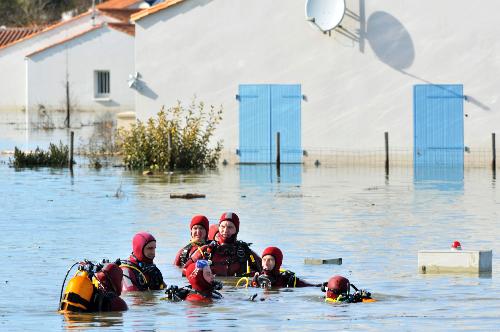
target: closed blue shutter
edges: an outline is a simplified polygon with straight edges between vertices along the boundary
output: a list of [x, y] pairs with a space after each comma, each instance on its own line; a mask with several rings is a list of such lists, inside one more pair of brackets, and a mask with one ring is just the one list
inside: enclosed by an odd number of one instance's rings
[[463, 168], [464, 158], [463, 97], [463, 85], [414, 85], [414, 166], [453, 167]]
[[276, 144], [276, 133], [280, 131], [280, 159], [282, 163], [302, 163], [301, 133], [301, 103], [302, 97], [300, 85], [271, 85], [271, 126], [272, 130], [271, 137], [271, 162], [276, 162], [277, 153]]
[[270, 85], [239, 85], [240, 110], [239, 117], [239, 139], [240, 163], [270, 163]]

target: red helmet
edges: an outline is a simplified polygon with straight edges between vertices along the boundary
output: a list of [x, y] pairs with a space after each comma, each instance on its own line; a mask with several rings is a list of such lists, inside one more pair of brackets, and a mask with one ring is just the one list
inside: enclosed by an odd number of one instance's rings
[[215, 237], [219, 231], [219, 225], [217, 224], [214, 224], [210, 225], [208, 233], [208, 240], [211, 241], [215, 240]]
[[[203, 274], [203, 270], [204, 266], [202, 268], [201, 265], [205, 265], [202, 262], [208, 262], [203, 260], [202, 260], [192, 264], [191, 264], [186, 268], [185, 273], [188, 281], [191, 285], [193, 289], [200, 292], [207, 291], [212, 289], [212, 285], [204, 278]], [[198, 262], [202, 263], [203, 264], [198, 264]]]
[[280, 268], [282, 264], [283, 258], [283, 254], [281, 250], [277, 247], [267, 247], [263, 252], [261, 256], [262, 258], [267, 255], [270, 255], [274, 257], [275, 261], [275, 265], [273, 269], [273, 271], [279, 271]]
[[117, 295], [121, 295], [122, 285], [123, 271], [118, 265], [113, 263], [109, 263], [104, 266], [100, 271], [95, 274], [96, 277], [106, 291], [114, 291]]
[[461, 245], [459, 241], [454, 241], [452, 244], [451, 248], [454, 249], [460, 250], [461, 249]]
[[149, 233], [145, 232], [139, 232], [134, 236], [133, 241], [133, 254], [138, 261], [148, 263], [152, 263], [153, 261], [145, 256], [143, 251], [145, 246], [149, 243], [155, 241], [156, 241], [154, 237], [154, 236]]
[[191, 229], [196, 225], [200, 225], [205, 228], [208, 234], [209, 226], [209, 221], [206, 216], [200, 215], [195, 215], [192, 219], [190, 223], [190, 229]]
[[331, 277], [328, 282], [326, 288], [326, 295], [327, 297], [332, 299], [336, 299], [340, 294], [348, 292], [350, 287], [350, 283], [348, 279], [339, 275], [338, 275]]
[[226, 212], [222, 214], [219, 221], [219, 224], [224, 221], [230, 221], [235, 225], [236, 231], [236, 235], [239, 231], [239, 229], [240, 223], [239, 218], [235, 213], [231, 212]]

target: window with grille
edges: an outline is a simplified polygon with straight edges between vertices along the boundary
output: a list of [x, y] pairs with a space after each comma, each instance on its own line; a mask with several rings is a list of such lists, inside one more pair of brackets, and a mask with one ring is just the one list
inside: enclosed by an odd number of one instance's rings
[[109, 97], [110, 91], [110, 72], [108, 71], [95, 71], [95, 96], [96, 98], [100, 98]]

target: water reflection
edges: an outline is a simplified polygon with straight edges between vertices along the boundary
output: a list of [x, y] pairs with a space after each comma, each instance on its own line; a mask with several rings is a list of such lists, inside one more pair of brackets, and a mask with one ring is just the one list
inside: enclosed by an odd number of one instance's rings
[[240, 177], [240, 184], [262, 185], [268, 185], [271, 183], [279, 183], [300, 185], [302, 180], [302, 164], [282, 164], [278, 170], [275, 164], [258, 164], [254, 165], [239, 165]]
[[64, 328], [67, 330], [71, 330], [76, 329], [76, 330], [100, 328], [106, 328], [114, 326], [123, 326], [123, 314], [120, 312], [110, 312], [112, 313], [107, 313], [91, 314], [87, 313], [73, 314], [64, 314]]
[[464, 171], [463, 167], [441, 167], [419, 166], [414, 166], [414, 177], [416, 188], [425, 189], [434, 189], [442, 191], [462, 191], [464, 187]]

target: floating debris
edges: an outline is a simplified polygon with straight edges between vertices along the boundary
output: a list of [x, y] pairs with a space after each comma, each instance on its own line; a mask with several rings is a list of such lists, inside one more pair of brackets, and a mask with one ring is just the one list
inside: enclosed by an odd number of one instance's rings
[[204, 194], [191, 193], [188, 193], [184, 194], [170, 194], [170, 198], [173, 199], [191, 199], [200, 198], [204, 198], [207, 196]]
[[342, 265], [342, 258], [324, 259], [305, 258], [304, 260], [304, 264], [313, 265], [331, 264], [336, 265]]

